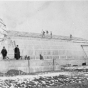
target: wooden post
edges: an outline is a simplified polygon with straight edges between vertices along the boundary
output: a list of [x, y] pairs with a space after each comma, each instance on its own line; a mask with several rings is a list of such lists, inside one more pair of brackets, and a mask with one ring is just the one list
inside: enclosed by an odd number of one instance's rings
[[54, 58], [53, 60], [53, 72], [54, 70]]
[[28, 59], [27, 57], [28, 61], [28, 66], [29, 72], [30, 74], [30, 55]]

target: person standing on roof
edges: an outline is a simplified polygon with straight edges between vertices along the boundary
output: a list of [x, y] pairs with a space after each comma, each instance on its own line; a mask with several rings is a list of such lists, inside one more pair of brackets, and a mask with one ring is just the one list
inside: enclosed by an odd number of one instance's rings
[[3, 59], [6, 59], [7, 53], [7, 51], [5, 47], [3, 47], [3, 50], [2, 48], [1, 53], [3, 57]]
[[14, 59], [15, 57], [17, 61], [20, 57], [20, 49], [18, 47], [18, 45], [17, 45], [14, 50]]

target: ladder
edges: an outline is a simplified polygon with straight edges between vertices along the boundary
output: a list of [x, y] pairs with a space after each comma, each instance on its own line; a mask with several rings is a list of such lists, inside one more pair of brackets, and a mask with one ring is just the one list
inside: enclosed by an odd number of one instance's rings
[[[88, 57], [84, 49], [84, 47], [88, 47], [88, 45], [81, 45], [82, 48], [84, 53], [85, 53], [86, 59], [87, 57], [88, 59]], [[86, 61], [86, 60], [85, 58], [85, 63]]]

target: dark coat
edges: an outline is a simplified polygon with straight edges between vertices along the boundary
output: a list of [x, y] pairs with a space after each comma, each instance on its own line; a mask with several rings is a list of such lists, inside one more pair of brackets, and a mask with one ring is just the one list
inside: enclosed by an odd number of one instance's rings
[[43, 60], [43, 57], [40, 53], [40, 60]]
[[8, 56], [7, 55], [7, 50], [6, 49], [2, 49], [1, 53], [3, 56], [4, 57]]
[[17, 46], [14, 50], [14, 55], [15, 53], [14, 57], [18, 60], [20, 57], [20, 51], [18, 47]]

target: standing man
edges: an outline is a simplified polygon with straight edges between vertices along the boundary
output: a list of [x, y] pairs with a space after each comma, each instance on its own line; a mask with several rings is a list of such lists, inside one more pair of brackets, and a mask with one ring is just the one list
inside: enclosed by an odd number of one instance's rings
[[40, 60], [43, 60], [43, 57], [40, 53]]
[[20, 57], [20, 51], [18, 47], [18, 45], [17, 45], [14, 50], [14, 55], [15, 53], [14, 57], [16, 58], [17, 61]]
[[3, 59], [6, 59], [7, 53], [7, 51], [4, 46], [3, 49], [2, 48], [1, 53], [3, 57]]

